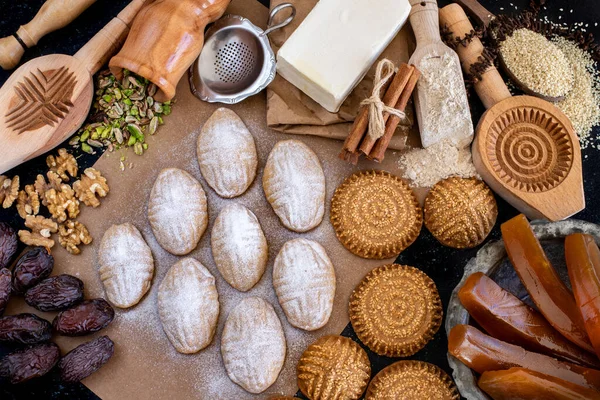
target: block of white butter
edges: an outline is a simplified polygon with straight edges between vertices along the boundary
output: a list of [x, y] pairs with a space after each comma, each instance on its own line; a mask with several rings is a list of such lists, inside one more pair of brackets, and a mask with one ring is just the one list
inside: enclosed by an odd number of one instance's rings
[[313, 9], [280, 49], [277, 54], [277, 70], [280, 75], [298, 88], [330, 112], [336, 112], [355, 86], [360, 82], [368, 70], [396, 35], [408, 18], [410, 7], [408, 0], [320, 0]]

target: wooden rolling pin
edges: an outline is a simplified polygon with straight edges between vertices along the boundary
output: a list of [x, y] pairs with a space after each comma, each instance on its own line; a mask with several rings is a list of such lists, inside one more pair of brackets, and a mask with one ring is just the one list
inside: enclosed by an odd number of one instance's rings
[[29, 61], [14, 71], [10, 77], [0, 89], [0, 174], [9, 169], [27, 160], [44, 153], [61, 143], [77, 130], [85, 120], [91, 105], [94, 93], [93, 76], [108, 60], [122, 44], [129, 30], [129, 25], [137, 13], [148, 0], [134, 0], [114, 18], [73, 56], [57, 54], [42, 56]]
[[12, 69], [20, 62], [25, 50], [36, 45], [41, 38], [49, 33], [64, 27], [70, 23], [92, 4], [97, 0], [47, 0], [42, 6], [33, 19], [28, 23], [19, 27], [18, 31], [13, 35], [0, 39], [0, 67], [5, 70]]
[[[481, 75], [481, 78], [474, 85], [475, 90], [487, 110], [498, 102], [511, 97], [511, 94], [505, 84], [503, 79], [494, 66], [490, 65]], [[463, 17], [468, 21], [466, 15], [461, 7], [457, 4], [452, 4], [440, 9], [440, 26], [445, 27], [451, 30], [454, 37], [458, 37], [462, 38], [469, 34], [473, 28], [471, 24], [463, 24]], [[484, 46], [477, 37], [473, 37], [467, 46], [459, 45], [455, 49], [459, 57], [463, 69], [467, 74], [471, 74], [471, 66], [478, 62], [484, 50]]]
[[[555, 221], [564, 219], [582, 210], [585, 205], [579, 140], [568, 117], [559, 109], [549, 102], [533, 96], [518, 96], [512, 97], [499, 73], [491, 63], [485, 68], [478, 68], [479, 78], [475, 85], [475, 90], [488, 110], [480, 119], [472, 148], [473, 160], [478, 173], [495, 192], [531, 219], [542, 218]], [[440, 23], [456, 38], [464, 38], [473, 28], [464, 11], [458, 4], [452, 4], [440, 9]], [[457, 50], [464, 72], [471, 73], [474, 64], [480, 62], [484, 48], [478, 37], [473, 37], [466, 46], [458, 45]]]
[[153, 82], [159, 89], [155, 97], [159, 101], [167, 101], [174, 97], [179, 80], [199, 55], [204, 44], [204, 31], [207, 25], [221, 18], [231, 0], [156, 0], [153, 4], [143, 10], [134, 21], [129, 35], [120, 52], [110, 60], [109, 66], [112, 73], [118, 77], [122, 77], [122, 70], [127, 69]]

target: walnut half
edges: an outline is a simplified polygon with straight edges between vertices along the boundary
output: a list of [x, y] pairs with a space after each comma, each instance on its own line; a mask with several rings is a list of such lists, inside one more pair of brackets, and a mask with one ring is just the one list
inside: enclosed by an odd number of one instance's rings
[[69, 220], [59, 225], [59, 242], [69, 253], [76, 255], [80, 253], [79, 245], [84, 244], [86, 245], [92, 242], [92, 238], [87, 229], [82, 223], [73, 220]]
[[54, 240], [50, 239], [51, 234], [57, 232], [58, 228], [57, 223], [50, 219], [48, 219], [42, 216], [34, 216], [28, 215], [25, 219], [25, 226], [32, 231], [20, 230], [18, 233], [20, 240], [27, 245], [34, 246], [41, 246], [49, 249], [53, 247], [55, 243]]
[[19, 176], [15, 176], [11, 179], [3, 175], [0, 175], [0, 202], [5, 209], [11, 207], [15, 200], [17, 199], [19, 190]]
[[21, 218], [25, 219], [29, 215], [38, 215], [40, 206], [39, 195], [35, 190], [34, 185], [26, 185], [24, 189], [20, 191], [18, 196], [16, 208]]
[[62, 180], [56, 173], [52, 171], [48, 171], [47, 174], [48, 181], [47, 183], [43, 175], [38, 174], [36, 180], [34, 184], [35, 189], [41, 199], [44, 206], [47, 206], [48, 204], [45, 197], [45, 193], [51, 189], [55, 189], [57, 191], [61, 191]]
[[79, 213], [79, 201], [75, 198], [75, 194], [72, 188], [66, 184], [62, 184], [60, 190], [52, 189], [48, 190], [44, 195], [47, 207], [53, 218], [58, 222], [63, 222], [67, 220], [67, 212], [69, 218], [75, 218]]
[[78, 172], [78, 165], [76, 160], [73, 155], [68, 153], [66, 149], [62, 148], [58, 150], [58, 154], [56, 157], [52, 155], [48, 156], [46, 161], [48, 166], [50, 170], [58, 175], [62, 180], [66, 182], [70, 179], [67, 173], [72, 177], [76, 177]]
[[100, 172], [93, 168], [87, 168], [81, 178], [73, 184], [73, 188], [76, 194], [78, 199], [88, 206], [97, 207], [100, 205], [100, 201], [96, 196], [103, 198], [108, 194], [109, 190], [106, 179], [102, 176]]

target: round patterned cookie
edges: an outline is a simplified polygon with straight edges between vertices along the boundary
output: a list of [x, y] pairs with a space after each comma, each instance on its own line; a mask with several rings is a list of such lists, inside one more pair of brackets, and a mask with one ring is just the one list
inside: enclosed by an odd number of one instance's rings
[[408, 360], [397, 362], [385, 368], [376, 375], [370, 383], [364, 400], [455, 400], [459, 399], [459, 394], [451, 378], [442, 370], [436, 366], [426, 362]]
[[375, 353], [391, 357], [405, 357], [413, 355], [424, 347], [433, 337], [441, 325], [443, 312], [441, 301], [435, 283], [423, 272], [413, 267], [395, 264], [377, 267], [367, 274], [351, 294], [349, 306], [350, 321], [359, 339]]
[[498, 211], [496, 202], [492, 191], [483, 181], [475, 178], [467, 178], [451, 177], [437, 183], [432, 188], [426, 198], [424, 210], [426, 227], [439, 242], [446, 246], [459, 249], [472, 248], [482, 243], [491, 231], [496, 221]]
[[328, 335], [320, 338], [306, 349], [299, 360], [297, 368], [297, 378], [298, 386], [302, 393], [311, 400], [348, 400], [360, 398], [367, 386], [371, 372], [369, 359], [365, 351], [355, 342], [348, 338], [336, 335]]
[[422, 210], [413, 191], [403, 180], [387, 172], [379, 171], [367, 171], [356, 173], [345, 180], [336, 190], [332, 199], [331, 208], [331, 222], [340, 241], [349, 251], [363, 258], [376, 259], [384, 259], [396, 256], [415, 241], [419, 234], [423, 221]]

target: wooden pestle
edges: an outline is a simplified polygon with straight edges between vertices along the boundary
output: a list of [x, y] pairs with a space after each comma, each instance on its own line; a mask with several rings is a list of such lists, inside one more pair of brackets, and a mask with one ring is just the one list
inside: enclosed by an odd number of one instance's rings
[[14, 35], [5, 37], [0, 39], [0, 67], [5, 70], [14, 68], [20, 61], [26, 49], [35, 46], [42, 37], [49, 33], [64, 27], [70, 23], [86, 9], [97, 0], [47, 0], [42, 6], [33, 19], [28, 23], [19, 27], [17, 31]]
[[155, 83], [159, 89], [156, 95], [156, 101], [167, 101], [174, 97], [179, 80], [199, 55], [204, 43], [204, 31], [207, 25], [215, 21], [222, 16], [231, 0], [157, 0], [140, 12], [134, 21], [129, 35], [120, 52], [109, 61], [110, 71], [118, 77], [122, 77], [122, 70], [127, 69]]
[[[505, 84], [503, 79], [495, 67], [492, 65], [482, 74], [482, 78], [474, 84], [475, 90], [485, 107], [489, 110], [494, 104], [512, 96]], [[461, 6], [457, 4], [451, 4], [439, 10], [440, 26], [447, 27], [454, 37], [458, 37], [463, 38], [473, 30], [472, 26]], [[483, 52], [484, 47], [479, 38], [475, 37], [465, 46], [459, 44], [456, 49], [464, 71], [469, 75], [471, 66], [476, 63]]]

